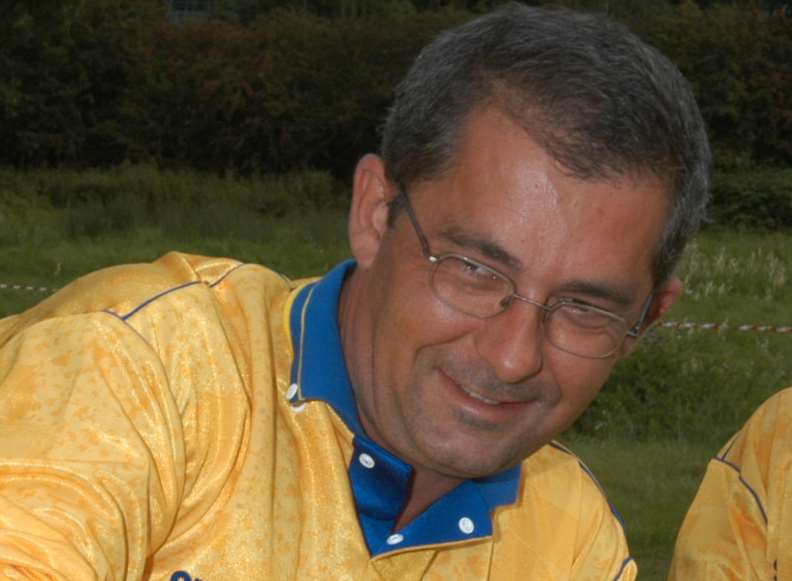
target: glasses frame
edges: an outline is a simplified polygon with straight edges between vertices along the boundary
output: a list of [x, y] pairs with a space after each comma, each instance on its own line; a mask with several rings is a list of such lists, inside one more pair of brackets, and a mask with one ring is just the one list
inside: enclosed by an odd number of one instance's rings
[[[497, 269], [461, 254], [455, 253], [445, 253], [438, 255], [432, 253], [426, 236], [420, 225], [405, 189], [400, 188], [394, 201], [395, 205], [404, 208], [419, 240], [423, 256], [436, 268], [441, 261], [448, 258], [456, 258], [491, 272], [509, 283], [512, 292], [503, 297], [504, 305], [501, 310], [486, 317], [478, 317], [484, 319], [493, 317], [508, 309], [515, 299], [537, 307], [545, 313], [545, 319], [560, 308], [566, 305], [583, 305], [596, 312], [623, 324], [625, 328], [625, 334], [621, 341], [607, 354], [595, 356], [579, 354], [559, 346], [551, 342], [556, 348], [576, 356], [592, 359], [606, 359], [620, 349], [627, 337], [634, 338], [639, 337], [653, 302], [655, 293], [653, 288], [643, 306], [638, 320], [632, 327], [628, 326], [626, 319], [616, 313], [591, 305], [567, 299], [559, 299], [550, 306], [521, 295], [516, 292], [516, 286], [512, 279]], [[453, 308], [460, 310], [457, 306], [449, 305]], [[432, 284], [433, 292], [436, 292]]]

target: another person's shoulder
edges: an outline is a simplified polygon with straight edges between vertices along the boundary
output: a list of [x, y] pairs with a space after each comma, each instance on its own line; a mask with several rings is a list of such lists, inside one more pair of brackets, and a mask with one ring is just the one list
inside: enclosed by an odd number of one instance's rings
[[741, 432], [747, 436], [765, 439], [773, 439], [779, 436], [792, 437], [792, 386], [776, 393], [761, 404], [746, 423]]
[[775, 394], [759, 406], [748, 420], [709, 463], [706, 473], [682, 525], [677, 539], [669, 580], [681, 580], [751, 578], [781, 579], [792, 570], [792, 552], [785, 533], [792, 524], [792, 508], [790, 490], [792, 483], [792, 387]]
[[729, 440], [714, 459], [729, 466], [739, 473], [743, 481], [747, 478], [766, 489], [776, 479], [770, 474], [789, 466], [789, 462], [778, 463], [779, 455], [792, 457], [792, 387], [780, 391], [769, 398], [760, 405], [741, 429]]

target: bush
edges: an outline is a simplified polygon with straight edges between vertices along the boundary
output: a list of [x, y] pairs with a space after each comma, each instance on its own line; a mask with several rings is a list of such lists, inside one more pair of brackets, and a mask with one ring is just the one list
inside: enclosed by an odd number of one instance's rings
[[265, 221], [329, 210], [343, 211], [348, 205], [348, 192], [329, 173], [312, 170], [281, 175], [237, 178], [233, 174], [223, 177], [182, 170], [162, 171], [152, 165], [135, 165], [125, 164], [111, 169], [80, 171], [68, 170], [0, 171], [0, 226], [5, 226], [0, 238], [10, 239], [18, 229], [59, 226], [70, 239], [85, 236], [94, 238], [106, 233], [119, 233], [147, 227], [157, 227], [174, 235], [192, 235], [213, 236], [234, 235], [254, 240], [260, 238], [259, 231]]
[[159, 137], [151, 103], [157, 99], [161, 73], [153, 49], [167, 24], [164, 4], [159, 0], [66, 0], [59, 2], [46, 0], [39, 2], [11, 2], [0, 20], [0, 66], [3, 70], [0, 80], [0, 138], [4, 143], [0, 163], [24, 167], [39, 167], [43, 165], [112, 165], [128, 159], [148, 159], [154, 155]]
[[641, 342], [634, 353], [620, 363], [602, 391], [576, 425], [576, 431], [581, 434], [641, 440], [672, 439], [708, 443], [715, 449], [730, 436], [771, 393], [784, 386], [789, 347], [784, 341], [785, 337], [777, 337], [756, 333], [750, 334], [702, 332], [676, 332], [666, 329], [659, 329], [649, 333]]
[[[0, 163], [20, 167], [62, 166], [89, 167], [152, 161], [160, 166], [197, 168], [223, 173], [228, 169], [248, 175], [318, 168], [346, 177], [360, 154], [377, 149], [380, 129], [395, 86], [421, 47], [440, 32], [502, 1], [412, 3], [405, 0], [365, 3], [368, 9], [342, 11], [344, 18], [332, 18], [302, 10], [280, 8], [233, 18], [188, 22], [178, 25], [168, 21], [162, 0], [43, 0], [39, 2], [13, 2], [0, 21], [0, 138], [6, 147], [0, 153]], [[792, 17], [751, 7], [751, 3], [714, 3], [706, 10], [690, 0], [678, 3], [625, 0], [558, 0], [562, 4], [607, 12], [626, 19], [642, 37], [665, 52], [691, 80], [716, 150], [725, 157], [742, 157], [756, 163], [783, 165], [792, 162]], [[458, 10], [417, 12], [408, 6], [440, 6], [458, 5]], [[234, 2], [216, 6], [221, 14]]]
[[777, 230], [792, 227], [792, 169], [753, 168], [734, 171], [715, 171], [711, 190], [712, 198], [709, 211], [711, 220], [717, 224]]
[[723, 228], [711, 228], [689, 246], [677, 271], [686, 291], [667, 317], [677, 321], [721, 324], [720, 331], [702, 329], [685, 331], [662, 327], [651, 329], [640, 341], [630, 356], [620, 362], [601, 393], [576, 426], [578, 433], [643, 440], [669, 439], [700, 442], [717, 449], [747, 418], [756, 406], [774, 391], [792, 383], [792, 334], [736, 330], [741, 325], [790, 325], [788, 304], [792, 304], [792, 254], [789, 250], [792, 239], [791, 233], [738, 232]]
[[41, 195], [36, 186], [25, 174], [8, 170], [0, 170], [0, 244], [11, 244], [23, 241], [33, 244], [51, 234], [57, 225], [57, 214], [47, 198]]
[[242, 173], [281, 173], [319, 166], [338, 176], [347, 176], [361, 154], [378, 149], [380, 128], [394, 87], [422, 46], [435, 34], [471, 14], [453, 13], [330, 19], [300, 11], [278, 10], [258, 19], [250, 28], [210, 20], [172, 31], [169, 43], [160, 50], [168, 55], [163, 73], [172, 81], [173, 92], [169, 105], [161, 110], [162, 125], [167, 128], [161, 156], [165, 163], [220, 170], [231, 168]]
[[762, 10], [755, 2], [714, 2], [707, 8], [701, 8], [702, 2], [684, 0], [673, 8], [669, 6], [648, 18], [632, 17], [627, 20], [641, 37], [659, 49], [673, 61], [691, 83], [707, 127], [716, 156], [722, 159], [743, 157], [755, 163], [782, 165], [792, 162], [792, 18], [779, 11]]

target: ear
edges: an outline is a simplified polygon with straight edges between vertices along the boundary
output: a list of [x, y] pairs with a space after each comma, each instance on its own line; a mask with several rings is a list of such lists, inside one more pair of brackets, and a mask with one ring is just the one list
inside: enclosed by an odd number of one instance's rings
[[[677, 301], [683, 293], [683, 282], [678, 278], [672, 277], [655, 290], [653, 300], [642, 327], [639, 337], [653, 324], [665, 314]], [[637, 338], [628, 337], [624, 344], [622, 355], [626, 355], [636, 344]]]
[[673, 277], [664, 283], [655, 291], [653, 303], [647, 316], [642, 332], [654, 323], [661, 317], [676, 303], [683, 293], [683, 283], [679, 278]]
[[360, 267], [365, 268], [370, 266], [376, 256], [388, 228], [387, 221], [389, 208], [388, 204], [395, 194], [394, 188], [390, 186], [385, 174], [385, 166], [383, 160], [377, 155], [367, 154], [357, 164], [353, 180], [352, 200], [348, 224], [348, 231], [351, 250]]

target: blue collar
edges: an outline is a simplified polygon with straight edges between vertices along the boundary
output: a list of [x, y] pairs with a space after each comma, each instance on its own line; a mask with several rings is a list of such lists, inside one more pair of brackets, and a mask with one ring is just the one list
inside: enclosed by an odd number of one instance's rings
[[356, 262], [349, 260], [338, 265], [320, 280], [303, 288], [293, 303], [290, 315], [290, 325], [295, 354], [290, 381], [299, 386], [298, 398], [310, 400], [321, 400], [331, 405], [334, 410], [355, 434], [364, 434], [358, 415], [356, 404], [343, 353], [337, 315], [338, 304], [344, 280], [354, 269]]
[[465, 481], [436, 502], [398, 533], [393, 528], [407, 498], [412, 474], [411, 466], [378, 445], [366, 436], [359, 419], [354, 393], [346, 367], [341, 341], [337, 313], [341, 290], [345, 279], [355, 267], [355, 262], [350, 260], [339, 264], [322, 279], [303, 288], [293, 303], [290, 319], [295, 356], [291, 374], [292, 383], [299, 387], [293, 402], [319, 400], [328, 403], [354, 434], [354, 453], [349, 472], [359, 519], [371, 553], [375, 555], [411, 547], [467, 540], [492, 534], [491, 512], [499, 506], [513, 503], [516, 499], [520, 480], [520, 465], [491, 476]]

